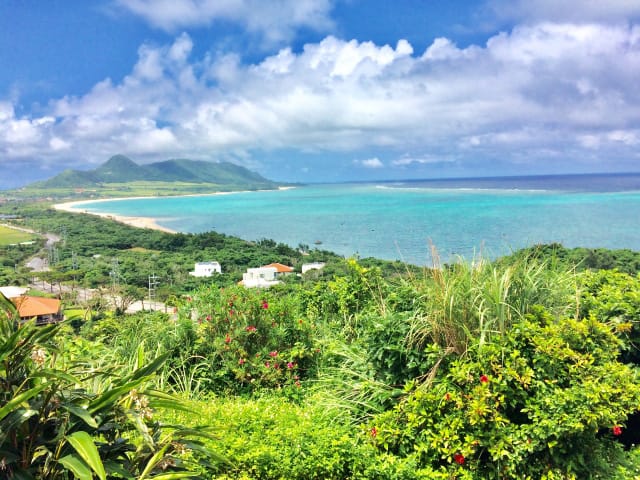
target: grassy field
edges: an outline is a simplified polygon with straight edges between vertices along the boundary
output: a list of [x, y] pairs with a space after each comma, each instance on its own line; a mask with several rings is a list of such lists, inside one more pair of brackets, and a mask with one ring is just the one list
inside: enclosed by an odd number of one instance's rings
[[116, 197], [157, 196], [169, 196], [193, 194], [207, 194], [221, 192], [258, 189], [265, 187], [260, 185], [222, 185], [207, 183], [169, 182], [151, 181], [135, 181], [124, 183], [111, 183], [85, 189], [61, 188], [23, 188], [10, 193], [19, 198], [36, 198], [67, 199], [76, 200], [93, 198]]
[[0, 225], [0, 246], [20, 243], [34, 240], [34, 235], [29, 233], [24, 232], [3, 226]]

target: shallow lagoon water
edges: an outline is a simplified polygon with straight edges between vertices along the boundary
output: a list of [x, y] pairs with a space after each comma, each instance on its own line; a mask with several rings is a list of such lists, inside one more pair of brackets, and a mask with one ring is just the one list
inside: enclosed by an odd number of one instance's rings
[[459, 256], [469, 259], [481, 252], [488, 257], [495, 257], [519, 248], [539, 243], [559, 242], [569, 247], [573, 246], [640, 249], [640, 175], [592, 175], [588, 176], [536, 177], [315, 185], [276, 191], [244, 192], [220, 195], [155, 198], [113, 201], [82, 205], [82, 210], [128, 216], [156, 218], [159, 224], [181, 232], [197, 233], [212, 230], [250, 240], [269, 238], [295, 246], [302, 244], [333, 251], [344, 256], [374, 257], [391, 260], [396, 259], [419, 265], [432, 264], [430, 245], [435, 245], [443, 262]]

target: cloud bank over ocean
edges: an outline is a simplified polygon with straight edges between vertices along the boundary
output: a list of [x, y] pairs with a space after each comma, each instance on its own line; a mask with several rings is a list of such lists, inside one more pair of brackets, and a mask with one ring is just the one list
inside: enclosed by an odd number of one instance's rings
[[282, 8], [263, 13], [251, 0], [237, 2], [120, 0], [116, 3], [158, 28], [173, 33], [173, 40], [161, 45], [150, 41], [139, 46], [136, 61], [123, 78], [105, 78], [83, 93], [52, 98], [36, 112], [20, 110], [11, 98], [0, 99], [0, 155], [3, 163], [37, 160], [46, 166], [74, 166], [78, 159], [94, 166], [119, 151], [141, 161], [180, 157], [229, 160], [268, 172], [264, 158], [286, 151], [300, 171], [321, 156], [369, 170], [403, 171], [409, 175], [412, 167], [438, 164], [459, 166], [507, 164], [545, 171], [601, 171], [603, 166], [615, 170], [638, 170], [640, 135], [640, 25], [623, 19], [637, 17], [640, 11], [636, 3], [617, 1], [605, 10], [592, 1], [570, 10], [550, 2], [492, 2], [486, 6], [496, 11], [495, 19], [513, 18], [521, 22], [489, 36], [487, 42], [459, 47], [452, 38], [434, 38], [422, 52], [400, 37], [394, 45], [328, 36], [295, 50], [287, 45], [250, 63], [233, 51], [200, 50], [189, 32], [174, 33], [185, 28], [212, 25], [219, 21], [235, 22], [269, 42], [286, 43], [296, 28], [331, 30], [330, 1], [279, 2]]

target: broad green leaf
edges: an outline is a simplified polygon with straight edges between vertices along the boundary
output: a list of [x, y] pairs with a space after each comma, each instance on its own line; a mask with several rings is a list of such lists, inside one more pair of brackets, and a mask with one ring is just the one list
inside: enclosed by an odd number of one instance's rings
[[98, 476], [102, 480], [106, 480], [106, 473], [97, 449], [90, 435], [86, 432], [82, 431], [78, 431], [66, 437], [69, 442], [82, 458]]
[[91, 427], [96, 428], [98, 427], [98, 425], [94, 418], [90, 414], [88, 411], [81, 407], [73, 405], [66, 404], [61, 407], [71, 413], [77, 417], [81, 418], [85, 423]]
[[157, 475], [149, 478], [152, 480], [170, 480], [186, 478], [191, 478], [199, 476], [195, 473], [185, 472], [175, 472], [171, 473], [165, 473]]
[[57, 370], [44, 369], [33, 373], [32, 376], [35, 378], [41, 377], [46, 378], [50, 380], [54, 379], [63, 381], [72, 384], [79, 384], [80, 380], [76, 377], [63, 371]]
[[147, 466], [138, 478], [138, 480], [142, 480], [149, 477], [148, 476], [158, 463], [163, 457], [165, 453], [168, 448], [168, 445], [165, 445], [152, 456], [147, 463]]
[[33, 416], [38, 414], [38, 412], [34, 410], [27, 408], [22, 408], [13, 411], [5, 417], [2, 421], [1, 430], [5, 432], [11, 431], [15, 429], [20, 425]]
[[142, 378], [135, 381], [132, 381], [118, 387], [105, 392], [90, 403], [88, 408], [89, 412], [94, 413], [107, 406], [111, 409], [111, 404], [117, 400], [121, 396], [126, 394], [131, 390], [137, 387], [144, 382], [145, 378]]
[[104, 463], [105, 469], [110, 479], [113, 475], [117, 475], [128, 480], [133, 480], [134, 476], [124, 468], [121, 464], [116, 461], [112, 460], [106, 460]]
[[92, 480], [92, 474], [90, 469], [83, 460], [74, 454], [70, 454], [60, 459], [59, 461], [65, 468], [73, 473], [75, 477], [81, 480]]
[[0, 408], [0, 421], [15, 408], [22, 403], [39, 394], [43, 390], [48, 387], [49, 384], [43, 383], [20, 394], [11, 399], [7, 404]]
[[159, 356], [152, 361], [148, 364], [134, 371], [130, 376], [129, 380], [137, 380], [143, 377], [147, 377], [149, 375], [153, 373], [164, 364], [170, 353], [166, 353]]

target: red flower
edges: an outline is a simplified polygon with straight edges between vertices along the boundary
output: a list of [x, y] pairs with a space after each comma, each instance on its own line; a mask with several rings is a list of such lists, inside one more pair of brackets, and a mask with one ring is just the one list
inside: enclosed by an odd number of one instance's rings
[[263, 300], [262, 303], [262, 308], [264, 309], [268, 309], [269, 306], [267, 301], [265, 300]]
[[224, 340], [226, 344], [229, 344], [231, 342], [231, 338], [229, 334], [226, 334], [225, 339], [226, 340]]
[[290, 369], [291, 369], [295, 366], [294, 365], [292, 362], [288, 362], [287, 364], [287, 368]]
[[278, 356], [278, 352], [276, 351], [271, 351], [270, 353], [269, 351], [269, 356], [273, 358], [277, 357]]
[[266, 368], [270, 368], [270, 362], [265, 362], [265, 366]]
[[444, 399], [446, 400], [444, 401], [449, 401], [451, 398], [450, 392], [449, 394], [448, 391], [445, 395]]
[[480, 380], [481, 383], [488, 383], [489, 381], [488, 377], [487, 376], [483, 374], [484, 375], [481, 375], [479, 380]]
[[254, 332], [258, 329], [254, 326], [247, 326], [245, 330], [248, 332]]
[[373, 427], [372, 427], [370, 431], [370, 435], [374, 438], [377, 436], [377, 430], [375, 426]]
[[295, 386], [299, 388], [301, 387], [301, 383], [297, 380], [295, 382]]
[[238, 362], [240, 364], [238, 365], [243, 365], [245, 363], [245, 359], [241, 358], [240, 358]]
[[619, 426], [617, 425], [612, 427], [612, 432], [614, 436], [620, 436], [622, 433], [622, 428]]
[[463, 465], [465, 462], [465, 458], [462, 454], [456, 453], [453, 458], [454, 458], [454, 461], [460, 465]]

